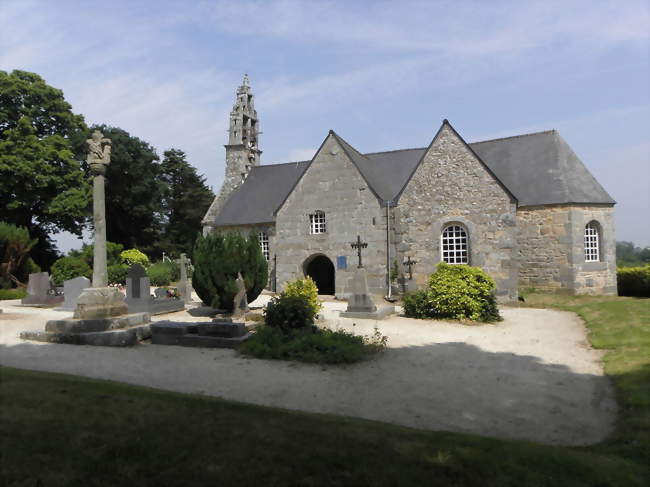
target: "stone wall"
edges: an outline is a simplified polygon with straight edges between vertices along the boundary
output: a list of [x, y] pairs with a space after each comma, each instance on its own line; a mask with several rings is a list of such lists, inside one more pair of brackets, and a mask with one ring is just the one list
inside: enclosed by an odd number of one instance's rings
[[[616, 282], [615, 233], [612, 206], [578, 205], [553, 205], [549, 206], [523, 207], [518, 209], [518, 257], [520, 271], [519, 282], [520, 286], [549, 291], [560, 291], [578, 294], [616, 294]], [[596, 221], [600, 228], [600, 262], [585, 262], [584, 251], [584, 227], [591, 221]]]
[[468, 230], [470, 253], [470, 264], [482, 268], [497, 282], [497, 298], [502, 302], [517, 301], [517, 262], [515, 258], [516, 238], [516, 204], [514, 200], [482, 164], [449, 125], [445, 123], [400, 197], [398, 206], [395, 210], [395, 236], [399, 262], [408, 255], [419, 262], [414, 269], [414, 279], [418, 286], [422, 286], [441, 260], [440, 240], [443, 228], [450, 223], [459, 223]]
[[[386, 291], [386, 235], [384, 211], [376, 197], [334, 136], [329, 135], [320, 150], [276, 215], [278, 282], [281, 286], [288, 281], [304, 276], [306, 262], [315, 255], [324, 255], [334, 264], [336, 295], [344, 298], [349, 292], [349, 280], [357, 264], [356, 251], [349, 245], [359, 234], [369, 247], [363, 251], [363, 263], [368, 272], [369, 287], [372, 293], [383, 295]], [[322, 210], [326, 216], [327, 233], [310, 235], [309, 214]], [[345, 269], [338, 265], [337, 257], [343, 257], [347, 263]]]

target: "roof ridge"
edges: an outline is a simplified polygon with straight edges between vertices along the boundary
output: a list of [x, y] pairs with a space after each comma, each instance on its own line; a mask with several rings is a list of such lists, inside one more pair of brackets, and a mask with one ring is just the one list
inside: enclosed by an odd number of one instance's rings
[[549, 129], [549, 130], [534, 132], [516, 135], [496, 138], [472, 142], [469, 143], [470, 145], [496, 141], [510, 139], [518, 138], [536, 135], [546, 134], [557, 133], [557, 129]]
[[277, 166], [293, 164], [300, 164], [307, 163], [311, 162], [308, 160], [302, 160], [304, 161], [293, 161], [281, 163], [262, 164], [255, 166], [254, 165], [251, 169], [259, 167], [266, 167]]
[[362, 154], [366, 156], [371, 155], [382, 154], [395, 152], [399, 152], [413, 150], [425, 150], [428, 148], [426, 147], [419, 147], [417, 148], [396, 149], [392, 150], [384, 151], [380, 151], [364, 153]]

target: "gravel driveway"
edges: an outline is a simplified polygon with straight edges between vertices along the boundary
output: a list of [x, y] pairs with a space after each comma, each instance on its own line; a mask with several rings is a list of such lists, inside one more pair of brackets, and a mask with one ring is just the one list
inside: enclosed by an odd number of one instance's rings
[[[389, 338], [388, 350], [374, 359], [350, 366], [325, 366], [242, 358], [234, 350], [189, 348], [144, 344], [130, 349], [48, 344], [20, 340], [18, 333], [27, 330], [43, 330], [46, 319], [69, 316], [70, 312], [17, 306], [20, 301], [2, 301], [0, 307], [0, 364], [18, 368], [66, 373], [184, 392], [197, 393], [268, 406], [365, 418], [423, 429], [471, 433], [506, 438], [526, 439], [545, 443], [576, 445], [595, 443], [605, 438], [612, 430], [616, 412], [612, 388], [602, 369], [601, 353], [588, 346], [585, 327], [575, 314], [545, 309], [503, 308], [504, 321], [494, 325], [475, 326], [393, 317], [379, 322], [338, 318], [338, 311], [345, 309], [345, 303], [335, 302], [324, 303], [327, 326], [353, 329], [360, 334], [371, 334], [375, 325]], [[192, 321], [208, 321], [209, 317], [193, 317], [185, 311], [153, 318]]]

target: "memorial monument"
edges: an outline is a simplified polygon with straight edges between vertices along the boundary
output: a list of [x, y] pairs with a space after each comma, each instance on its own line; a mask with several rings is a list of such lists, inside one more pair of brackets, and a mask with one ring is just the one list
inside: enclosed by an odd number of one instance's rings
[[394, 312], [394, 306], [390, 305], [377, 307], [368, 289], [367, 274], [362, 263], [362, 250], [368, 247], [367, 242], [362, 242], [360, 236], [357, 236], [357, 241], [350, 243], [351, 247], [357, 251], [358, 261], [358, 265], [351, 280], [351, 293], [348, 299], [348, 306], [346, 311], [340, 313], [340, 317], [367, 319], [381, 319]]
[[44, 332], [23, 332], [20, 336], [24, 339], [58, 343], [81, 344], [107, 346], [127, 346], [136, 344], [139, 340], [150, 336], [150, 313], [129, 313], [124, 295], [116, 288], [108, 286], [106, 243], [106, 219], [104, 190], [106, 169], [110, 163], [111, 145], [110, 139], [104, 138], [101, 132], [95, 130], [87, 142], [89, 149], [87, 160], [93, 176], [93, 205], [94, 239], [93, 272], [92, 286], [83, 290], [77, 299], [77, 304], [72, 319], [56, 320], [47, 321]]

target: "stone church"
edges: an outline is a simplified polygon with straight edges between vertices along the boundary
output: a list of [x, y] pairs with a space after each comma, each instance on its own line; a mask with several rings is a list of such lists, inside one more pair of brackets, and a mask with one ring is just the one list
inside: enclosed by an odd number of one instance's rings
[[203, 219], [203, 232], [234, 230], [255, 233], [270, 264], [271, 285], [280, 290], [285, 282], [307, 275], [314, 277], [321, 294], [349, 295], [349, 279], [357, 265], [357, 253], [350, 245], [359, 235], [368, 245], [362, 254], [371, 292], [386, 296], [390, 284], [389, 269], [395, 266], [408, 277], [405, 259], [413, 260], [411, 288], [423, 285], [439, 262], [479, 266], [495, 279], [499, 302], [516, 301], [518, 289], [528, 287], [572, 293], [616, 294], [616, 274], [613, 199], [596, 180], [556, 130], [467, 143], [448, 120], [444, 120], [427, 147], [368, 153], [361, 153], [331, 129], [311, 160], [261, 166], [258, 139], [260, 125], [247, 75], [243, 78], [231, 115], [223, 186]]

